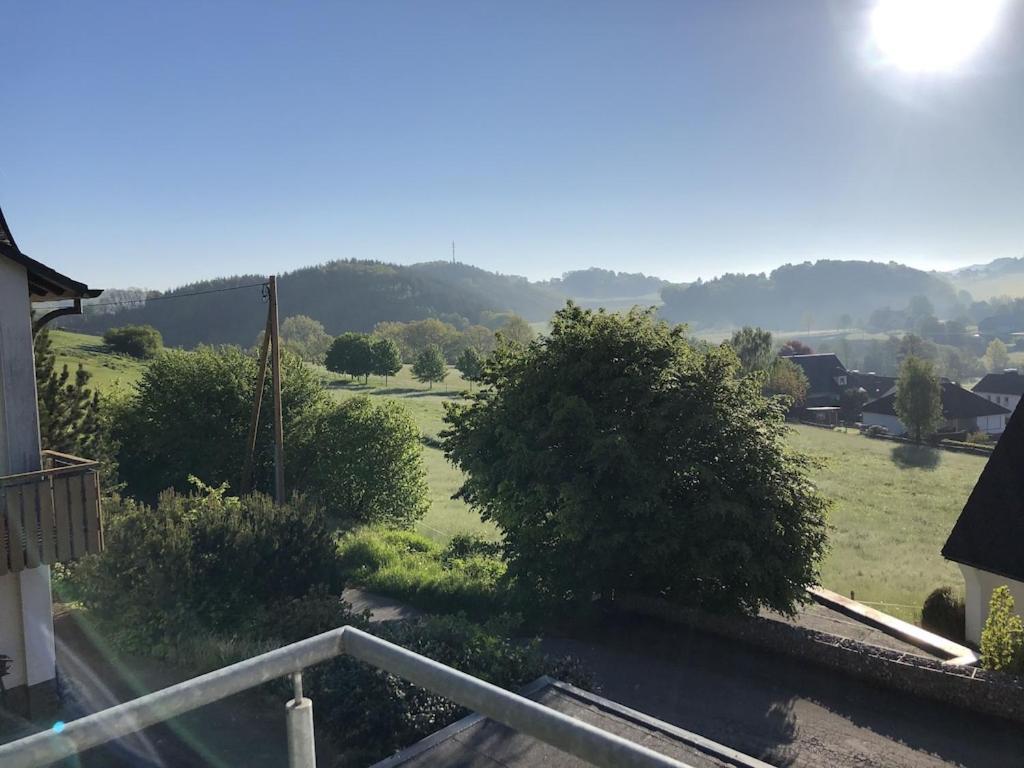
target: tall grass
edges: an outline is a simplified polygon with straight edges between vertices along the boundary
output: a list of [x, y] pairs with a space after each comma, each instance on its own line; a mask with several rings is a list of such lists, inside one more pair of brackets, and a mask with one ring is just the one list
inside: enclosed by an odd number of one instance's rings
[[495, 546], [467, 536], [457, 536], [447, 547], [415, 532], [375, 529], [362, 529], [344, 538], [339, 545], [340, 564], [349, 581], [373, 591], [407, 601], [421, 610], [445, 613], [464, 613], [479, 617], [490, 616], [502, 611], [507, 598], [502, 582], [506, 567], [497, 555]]

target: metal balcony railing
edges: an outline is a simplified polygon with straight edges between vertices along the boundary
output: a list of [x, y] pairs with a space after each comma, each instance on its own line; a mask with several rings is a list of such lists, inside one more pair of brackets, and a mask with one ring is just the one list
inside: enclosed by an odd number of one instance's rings
[[[302, 669], [344, 654], [400, 677], [485, 716], [594, 764], [608, 768], [688, 768], [686, 764], [359, 630], [346, 626], [260, 655], [68, 723], [59, 733], [52, 729], [0, 747], [0, 766], [7, 768], [38, 768], [278, 678], [292, 675], [295, 697], [285, 704], [290, 768], [314, 768], [315, 760], [312, 702], [302, 694]], [[245, 764], [245, 756], [239, 755], [238, 764]], [[344, 729], [344, 721], [332, 725]]]
[[99, 552], [102, 548], [102, 532], [98, 462], [52, 451], [43, 451], [43, 470], [0, 477], [0, 575], [16, 572], [42, 565], [74, 560], [86, 554]]

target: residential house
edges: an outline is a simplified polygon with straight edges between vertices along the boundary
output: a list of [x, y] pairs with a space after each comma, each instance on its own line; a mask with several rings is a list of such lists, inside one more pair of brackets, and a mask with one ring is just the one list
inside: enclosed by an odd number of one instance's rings
[[1000, 373], [991, 373], [984, 376], [972, 389], [974, 393], [1011, 411], [1015, 410], [1021, 398], [1024, 394], [1024, 376], [1015, 369], [1010, 369]]
[[883, 396], [895, 387], [896, 381], [895, 377], [879, 375], [873, 372], [864, 373], [853, 369], [848, 376], [848, 382], [851, 388], [862, 389], [870, 401]]
[[[27, 256], [19, 249], [0, 210], [0, 656], [4, 656], [7, 673], [2, 680], [6, 706], [38, 716], [52, 701], [56, 677], [49, 565], [64, 562], [100, 549], [99, 495], [96, 464], [74, 457], [41, 451], [33, 350], [33, 330], [57, 315], [80, 311], [82, 299], [100, 294]], [[52, 310], [32, 324], [32, 303], [70, 301], [73, 305]]]
[[[953, 382], [944, 379], [941, 383], [943, 424], [939, 427], [939, 432], [984, 432], [990, 434], [1001, 434], [1004, 428], [1006, 417], [1011, 413], [1008, 409], [961, 387]], [[907, 433], [907, 429], [895, 413], [896, 392], [894, 387], [888, 393], [865, 404], [862, 409], [862, 423], [866, 426], [882, 426], [895, 436]]]
[[942, 549], [942, 556], [959, 564], [965, 583], [966, 639], [979, 644], [993, 590], [1000, 586], [1007, 586], [1014, 598], [1018, 612], [1024, 612], [1024, 470], [1024, 410], [1018, 404]]
[[847, 369], [835, 354], [829, 353], [787, 356], [787, 359], [800, 366], [808, 380], [808, 390], [805, 402], [807, 408], [838, 406], [843, 393], [849, 386]]

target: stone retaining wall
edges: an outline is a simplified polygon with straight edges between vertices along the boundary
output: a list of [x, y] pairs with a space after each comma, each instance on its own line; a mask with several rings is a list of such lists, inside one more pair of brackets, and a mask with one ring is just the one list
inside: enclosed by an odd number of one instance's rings
[[1024, 723], [1024, 679], [974, 667], [952, 666], [926, 657], [908, 654], [806, 628], [758, 617], [720, 616], [678, 607], [656, 599], [631, 596], [617, 599], [614, 605], [617, 610], [655, 617], [813, 662], [869, 682], [954, 705], [986, 715], [993, 715]]

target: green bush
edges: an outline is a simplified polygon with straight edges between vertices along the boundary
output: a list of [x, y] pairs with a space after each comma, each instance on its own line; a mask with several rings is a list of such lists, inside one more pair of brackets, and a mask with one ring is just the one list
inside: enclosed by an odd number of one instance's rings
[[150, 325], [128, 325], [106, 331], [103, 336], [104, 343], [116, 352], [138, 358], [147, 359], [155, 357], [163, 347], [163, 339], [159, 331]]
[[569, 601], [584, 607], [595, 596], [632, 592], [713, 610], [755, 613], [763, 607], [791, 613], [818, 579], [819, 563], [827, 547], [825, 515], [829, 504], [810, 480], [814, 462], [788, 447], [784, 405], [761, 394], [761, 377], [741, 375], [740, 363], [730, 346], [706, 347], [688, 342], [685, 328], [656, 321], [651, 310], [616, 314], [585, 310], [571, 304], [555, 314], [549, 335], [526, 346], [505, 343], [487, 358], [479, 391], [467, 404], [445, 403], [448, 428], [441, 434], [447, 457], [466, 473], [457, 495], [503, 530], [503, 551], [518, 592], [561, 612]]
[[921, 624], [923, 628], [936, 633], [955, 642], [963, 642], [965, 635], [965, 608], [964, 601], [948, 585], [934, 589], [927, 597], [923, 605], [921, 617]]
[[310, 414], [300, 440], [291, 447], [293, 472], [291, 482], [319, 502], [335, 522], [346, 525], [374, 523], [396, 527], [407, 527], [424, 515], [430, 506], [418, 427], [401, 404], [391, 401], [375, 402], [364, 395], [321, 408]]
[[[120, 474], [129, 494], [152, 504], [160, 492], [170, 488], [188, 492], [192, 475], [212, 486], [226, 483], [237, 493], [244, 462], [257, 376], [257, 359], [239, 349], [202, 347], [190, 352], [171, 350], [159, 356], [146, 370], [129, 396], [111, 402], [110, 433], [116, 445]], [[328, 403], [324, 389], [311, 369], [287, 349], [282, 356], [282, 401], [287, 481], [294, 471], [294, 448], [303, 438], [301, 431], [312, 423], [310, 416]], [[263, 414], [257, 439], [253, 478], [255, 488], [270, 493], [273, 485], [273, 439], [271, 382], [268, 375], [263, 395]]]
[[964, 442], [969, 444], [976, 445], [989, 446], [993, 444], [992, 436], [984, 432], [973, 432], [966, 435]]
[[286, 602], [307, 596], [321, 586], [340, 592], [342, 583], [334, 538], [319, 508], [298, 497], [280, 507], [261, 494], [239, 499], [225, 496], [223, 490], [206, 490], [204, 494], [182, 495], [166, 491], [153, 509], [129, 500], [113, 499], [106, 504], [105, 552], [81, 561], [74, 576], [83, 604], [118, 626], [122, 639], [131, 647], [158, 655], [173, 654], [180, 642], [196, 632], [244, 636], [270, 621]]
[[477, 617], [490, 616], [503, 610], [507, 603], [503, 581], [505, 565], [490, 545], [475, 542], [467, 537], [458, 537], [446, 548], [423, 536], [407, 531], [365, 529], [345, 538], [339, 548], [341, 568], [349, 581], [360, 584], [370, 590], [404, 600], [423, 610], [450, 613], [464, 612]]
[[[329, 733], [343, 755], [336, 765], [367, 765], [465, 716], [467, 712], [454, 703], [352, 659], [343, 657], [326, 664], [311, 668], [303, 676], [309, 697], [315, 702], [314, 711], [320, 733]], [[376, 626], [374, 631], [385, 639], [504, 688], [514, 690], [545, 674], [587, 688], [590, 681], [577, 662], [570, 658], [554, 659], [541, 654], [536, 641], [523, 643], [508, 639], [510, 620], [497, 619], [480, 626], [461, 616], [428, 617]]]
[[990, 602], [988, 616], [982, 632], [980, 648], [982, 656], [982, 663], [985, 668], [1010, 672], [1019, 674], [1024, 673], [1024, 623], [1014, 611], [1014, 600], [1007, 586], [1000, 586], [993, 591]]

